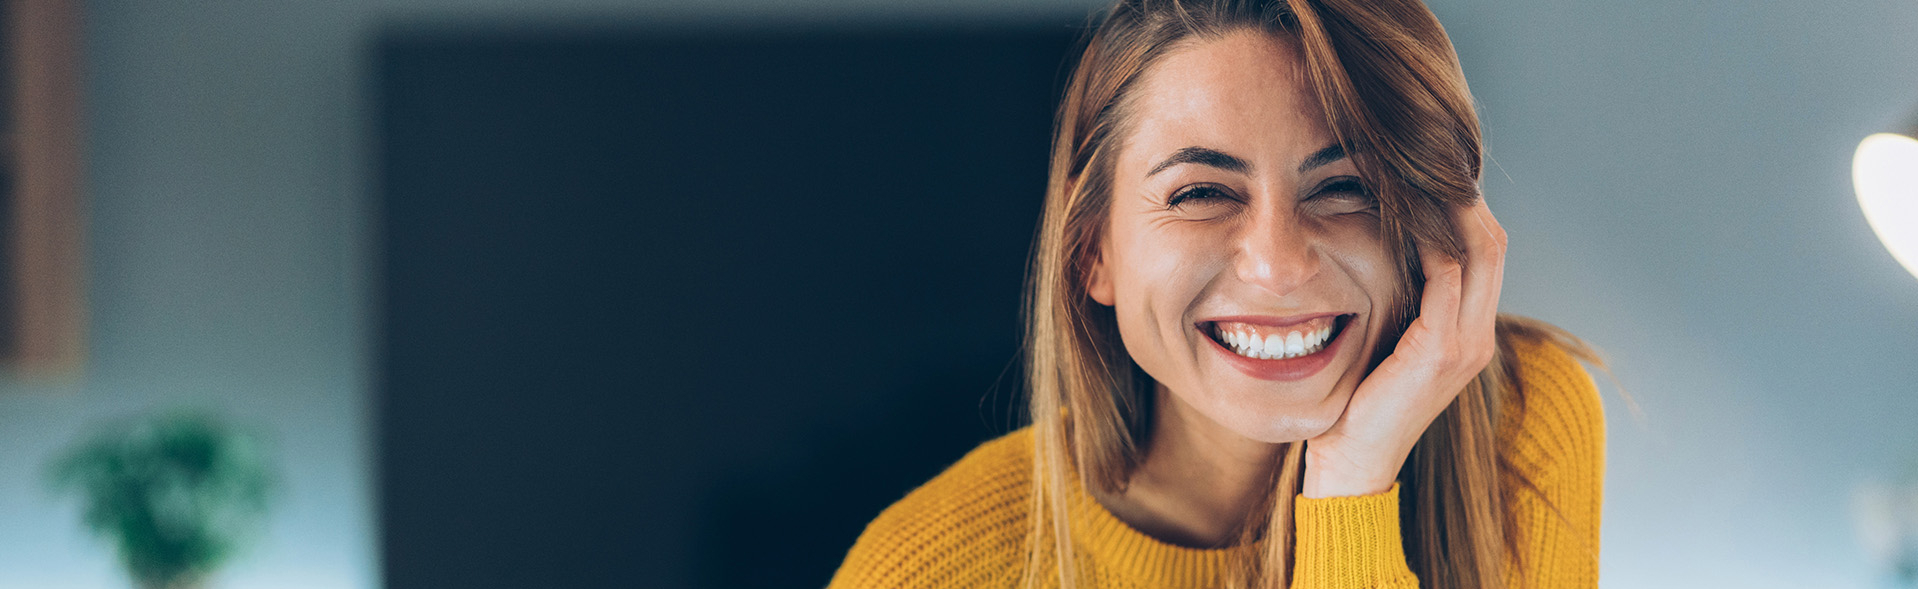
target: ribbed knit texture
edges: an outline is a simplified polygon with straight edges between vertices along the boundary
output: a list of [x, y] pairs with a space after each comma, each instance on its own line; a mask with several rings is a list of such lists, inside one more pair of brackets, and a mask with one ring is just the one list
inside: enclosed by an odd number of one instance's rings
[[[884, 511], [860, 536], [830, 583], [832, 589], [920, 587], [1015, 587], [1025, 567], [1033, 441], [1028, 428], [982, 444], [947, 470]], [[1497, 434], [1503, 453], [1536, 489], [1505, 480], [1518, 530], [1518, 562], [1508, 567], [1509, 587], [1596, 587], [1598, 535], [1605, 423], [1592, 377], [1565, 352], [1547, 344], [1525, 344], [1515, 358], [1524, 394], [1522, 413], [1502, 423]], [[1418, 580], [1409, 569], [1400, 538], [1399, 487], [1363, 497], [1295, 499], [1296, 548], [1293, 587], [1300, 589], [1418, 587]], [[1219, 586], [1236, 554], [1257, 549], [1256, 545], [1217, 549], [1188, 548], [1162, 542], [1130, 527], [1090, 497], [1072, 476], [1067, 504], [1084, 587], [1177, 589]], [[1056, 575], [1041, 575], [1048, 586], [1057, 585]]]
[[1295, 587], [1352, 588], [1387, 587], [1418, 588], [1418, 579], [1408, 568], [1400, 537], [1399, 484], [1394, 483], [1386, 493], [1356, 497], [1306, 498], [1300, 495], [1295, 502], [1295, 529], [1297, 544], [1294, 549]]

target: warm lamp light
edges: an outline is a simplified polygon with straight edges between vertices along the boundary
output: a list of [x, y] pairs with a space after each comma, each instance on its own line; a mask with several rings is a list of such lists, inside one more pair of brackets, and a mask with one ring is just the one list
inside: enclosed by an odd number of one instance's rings
[[1853, 178], [1857, 198], [1870, 226], [1895, 259], [1909, 272], [1918, 278], [1918, 137], [1918, 131], [1906, 134], [1882, 133], [1870, 135], [1861, 142], [1854, 155]]

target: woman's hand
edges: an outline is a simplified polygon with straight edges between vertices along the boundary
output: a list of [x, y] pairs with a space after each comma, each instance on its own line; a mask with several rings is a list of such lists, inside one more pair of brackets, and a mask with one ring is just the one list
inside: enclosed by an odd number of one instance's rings
[[1328, 431], [1307, 441], [1302, 494], [1311, 498], [1376, 494], [1388, 490], [1418, 439], [1432, 422], [1491, 360], [1496, 350], [1495, 327], [1507, 236], [1481, 198], [1475, 205], [1453, 211], [1454, 223], [1464, 241], [1466, 259], [1459, 263], [1422, 248], [1421, 259], [1426, 278], [1419, 315], [1408, 328], [1390, 355], [1360, 383], [1342, 416]]

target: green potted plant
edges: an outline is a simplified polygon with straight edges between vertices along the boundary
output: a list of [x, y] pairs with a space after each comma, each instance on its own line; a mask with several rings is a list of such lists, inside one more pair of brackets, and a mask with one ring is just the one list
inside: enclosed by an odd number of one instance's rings
[[159, 417], [119, 424], [77, 444], [48, 464], [47, 476], [58, 493], [78, 495], [84, 526], [113, 545], [130, 578], [142, 589], [196, 589], [236, 552], [265, 516], [272, 476], [257, 442], [211, 417], [202, 414], [174, 413]]

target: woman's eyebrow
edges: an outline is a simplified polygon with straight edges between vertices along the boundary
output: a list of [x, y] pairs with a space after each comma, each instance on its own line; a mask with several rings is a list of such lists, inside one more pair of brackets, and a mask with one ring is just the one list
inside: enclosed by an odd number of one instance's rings
[[1304, 173], [1337, 161], [1348, 156], [1340, 144], [1333, 144], [1318, 151], [1307, 157], [1298, 168], [1298, 172]]
[[1250, 165], [1240, 158], [1212, 149], [1197, 146], [1182, 148], [1163, 161], [1154, 166], [1146, 175], [1149, 177], [1175, 165], [1190, 163], [1204, 165], [1236, 173], [1245, 173], [1250, 169]]
[[[1147, 175], [1149, 177], [1173, 166], [1183, 164], [1197, 164], [1237, 173], [1246, 173], [1252, 168], [1245, 160], [1210, 148], [1193, 146], [1179, 149], [1173, 154], [1151, 168]], [[1340, 144], [1332, 144], [1313, 153], [1300, 164], [1298, 171], [1304, 173], [1346, 158], [1347, 154]]]

